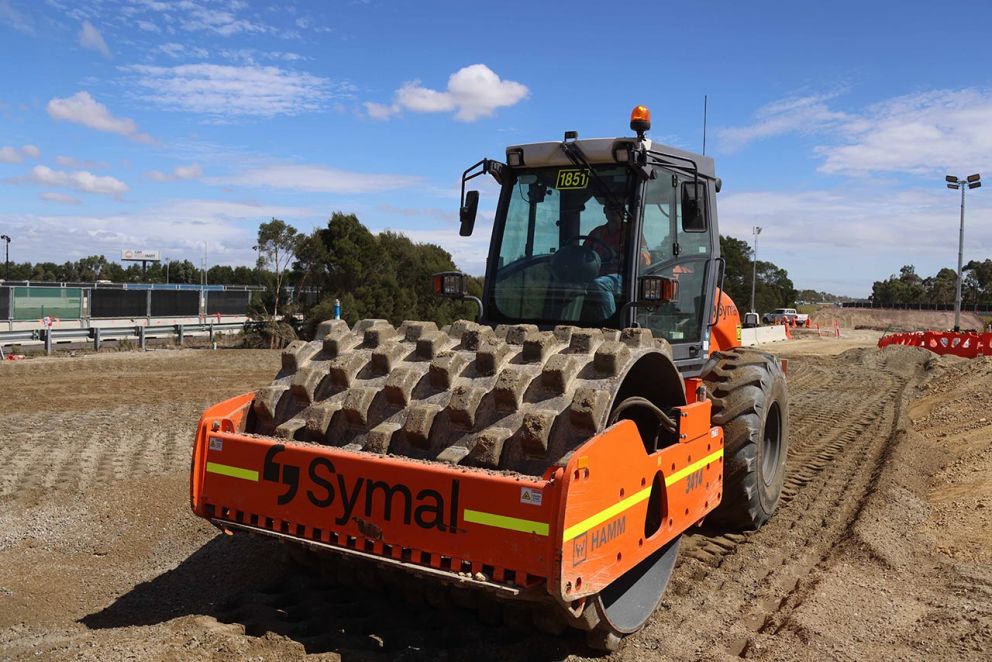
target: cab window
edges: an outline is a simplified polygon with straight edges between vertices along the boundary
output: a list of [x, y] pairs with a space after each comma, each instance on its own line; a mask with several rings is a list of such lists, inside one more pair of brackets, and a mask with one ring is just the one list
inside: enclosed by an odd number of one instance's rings
[[676, 343], [700, 341], [705, 312], [707, 267], [710, 253], [710, 232], [686, 232], [682, 227], [680, 176], [659, 169], [654, 179], [648, 180], [644, 188], [643, 232], [651, 257], [651, 264], [641, 269], [640, 273], [665, 276], [679, 281], [679, 296], [677, 301], [660, 305], [652, 309], [637, 308], [637, 321], [641, 326], [651, 329], [655, 335]]

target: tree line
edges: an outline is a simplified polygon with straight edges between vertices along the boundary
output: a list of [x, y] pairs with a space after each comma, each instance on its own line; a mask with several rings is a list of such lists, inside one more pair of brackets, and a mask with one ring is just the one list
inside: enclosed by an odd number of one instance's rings
[[[340, 301], [342, 316], [350, 325], [363, 318], [384, 318], [396, 324], [409, 319], [433, 320], [442, 325], [463, 318], [475, 318], [475, 304], [437, 298], [432, 291], [431, 274], [457, 269], [449, 252], [432, 243], [415, 243], [402, 234], [388, 231], [373, 233], [353, 214], [334, 212], [325, 226], [304, 234], [278, 218], [260, 224], [257, 237], [258, 260], [255, 267], [215, 265], [206, 270], [208, 284], [259, 285], [265, 288], [253, 297], [253, 311], [260, 317], [275, 319], [291, 315], [304, 315], [306, 327], [314, 328], [319, 321], [332, 317], [335, 300]], [[11, 264], [10, 280], [89, 282], [106, 279], [115, 282], [200, 283], [201, 271], [189, 260], [152, 264], [144, 274], [139, 265], [122, 266], [100, 255], [65, 263]], [[752, 255], [748, 242], [730, 237], [720, 237], [721, 251], [727, 262], [723, 288], [743, 312], [750, 307]], [[797, 292], [786, 270], [770, 262], [758, 260], [755, 299], [758, 312], [795, 304]], [[482, 278], [471, 278], [469, 293], [481, 297]]]
[[760, 313], [767, 312], [776, 308], [795, 306], [797, 298], [797, 291], [786, 270], [771, 262], [759, 260], [754, 265], [752, 249], [746, 241], [721, 235], [720, 240], [721, 255], [726, 261], [726, 269], [723, 284], [723, 290], [735, 303], [742, 314], [751, 308], [752, 273], [755, 275], [755, 310]]
[[[955, 269], [945, 267], [939, 270], [934, 276], [920, 276], [913, 265], [904, 265], [898, 274], [893, 274], [888, 279], [874, 282], [870, 299], [874, 305], [953, 304], [956, 296], [957, 273]], [[976, 305], [992, 305], [992, 259], [986, 259], [982, 261], [972, 260], [962, 267], [962, 302], [965, 307]]]

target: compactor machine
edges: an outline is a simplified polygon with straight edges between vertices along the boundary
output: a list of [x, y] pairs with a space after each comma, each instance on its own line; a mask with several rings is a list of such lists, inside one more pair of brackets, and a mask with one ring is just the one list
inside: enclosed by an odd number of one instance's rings
[[406, 321], [397, 328], [383, 320], [325, 321], [312, 342], [294, 341], [282, 352], [282, 367], [272, 384], [209, 408], [199, 423], [192, 460], [191, 508], [227, 533], [251, 533], [283, 539], [304, 560], [336, 559], [373, 583], [418, 583], [433, 604], [448, 599], [529, 612], [538, 626], [557, 633], [569, 626], [585, 630], [592, 646], [609, 649], [643, 626], [659, 603], [675, 563], [681, 535], [704, 520], [737, 530], [758, 528], [774, 513], [780, 497], [788, 444], [786, 377], [778, 360], [741, 346], [738, 309], [721, 289], [726, 262], [720, 257], [716, 197], [721, 185], [711, 158], [655, 143], [645, 136], [651, 115], [640, 105], [631, 114], [632, 137], [585, 140], [568, 131], [560, 141], [510, 146], [503, 161], [483, 159], [462, 174], [461, 236], [472, 234], [480, 195], [465, 186], [478, 176], [492, 177], [500, 187], [481, 298], [469, 297], [464, 273], [435, 274], [437, 295], [475, 301], [479, 318], [439, 328], [431, 321]]

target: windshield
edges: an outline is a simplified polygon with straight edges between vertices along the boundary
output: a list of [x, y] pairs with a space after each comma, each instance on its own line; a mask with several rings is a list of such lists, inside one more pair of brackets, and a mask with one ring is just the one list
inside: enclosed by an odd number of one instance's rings
[[605, 323], [616, 315], [626, 285], [622, 279], [629, 208], [634, 184], [628, 176], [627, 167], [593, 166], [594, 171], [568, 166], [516, 171], [504, 187], [506, 217], [499, 238], [494, 290], [495, 308], [499, 317], [519, 321], [595, 324]]

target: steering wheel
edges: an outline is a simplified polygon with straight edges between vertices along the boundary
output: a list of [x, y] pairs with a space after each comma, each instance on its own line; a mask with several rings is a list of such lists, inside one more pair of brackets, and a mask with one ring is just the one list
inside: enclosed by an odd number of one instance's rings
[[[565, 241], [562, 247], [585, 240], [598, 245], [607, 250], [607, 253], [605, 257], [601, 255], [600, 256], [603, 262], [611, 262], [615, 260], [617, 256], [617, 251], [612, 247], [602, 240], [592, 235], [576, 235]], [[583, 246], [585, 248], [592, 248]]]

